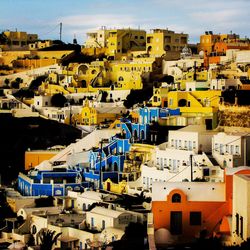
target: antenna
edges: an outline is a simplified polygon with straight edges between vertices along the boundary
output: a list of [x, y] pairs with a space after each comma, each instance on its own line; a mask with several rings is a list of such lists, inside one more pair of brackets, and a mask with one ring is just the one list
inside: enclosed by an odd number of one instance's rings
[[60, 23], [60, 42], [62, 39], [62, 23]]

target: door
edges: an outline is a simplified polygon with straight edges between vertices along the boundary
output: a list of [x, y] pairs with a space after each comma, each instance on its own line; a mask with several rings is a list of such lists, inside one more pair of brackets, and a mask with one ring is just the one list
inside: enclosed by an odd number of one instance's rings
[[170, 217], [170, 230], [173, 235], [177, 235], [182, 234], [182, 212], [178, 211], [174, 211], [176, 212], [171, 212]]
[[110, 182], [107, 182], [107, 191], [110, 191]]

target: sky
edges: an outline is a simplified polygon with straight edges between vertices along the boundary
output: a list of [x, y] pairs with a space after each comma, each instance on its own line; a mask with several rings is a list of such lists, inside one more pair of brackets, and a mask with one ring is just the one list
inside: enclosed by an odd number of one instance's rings
[[200, 35], [207, 31], [212, 31], [215, 33], [228, 33], [232, 32], [238, 34], [242, 37], [250, 37], [250, 0], [0, 0], [0, 32], [7, 30], [15, 30], [24, 31], [38, 34], [40, 39], [59, 39], [59, 23], [62, 22], [62, 40], [67, 43], [72, 42], [75, 35], [79, 44], [83, 44], [86, 39], [86, 33], [98, 29], [102, 26], [109, 28], [138, 28], [146, 30], [149, 33], [150, 29], [159, 28], [166, 28], [179, 32], [183, 32], [189, 34], [189, 42], [194, 43], [199, 42]]

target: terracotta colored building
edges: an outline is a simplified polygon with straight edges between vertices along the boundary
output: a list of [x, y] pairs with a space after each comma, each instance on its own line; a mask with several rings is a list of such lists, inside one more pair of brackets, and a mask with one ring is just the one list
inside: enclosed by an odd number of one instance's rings
[[250, 170], [244, 167], [235, 169], [233, 168], [227, 170], [225, 176], [225, 182], [221, 183], [205, 182], [181, 182], [177, 183], [173, 182], [157, 182], [153, 183], [152, 210], [154, 217], [154, 230], [165, 228], [170, 231], [172, 235], [177, 235], [181, 238], [189, 238], [198, 237], [202, 230], [207, 230], [208, 234], [217, 233], [224, 233], [221, 231], [230, 231], [229, 223], [226, 218], [232, 216], [233, 192], [233, 175], [238, 174], [249, 174]]

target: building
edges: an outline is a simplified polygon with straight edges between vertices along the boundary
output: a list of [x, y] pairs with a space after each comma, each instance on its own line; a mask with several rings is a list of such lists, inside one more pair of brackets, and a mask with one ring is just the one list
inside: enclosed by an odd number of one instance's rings
[[50, 47], [53, 45], [53, 41], [49, 40], [44, 40], [46, 41], [37, 41], [33, 43], [29, 43], [29, 50], [37, 50], [45, 48]]
[[212, 150], [214, 158], [216, 159], [221, 166], [225, 168], [228, 167], [232, 168], [233, 167], [237, 167], [243, 165], [249, 165], [249, 148], [250, 138], [248, 134], [249, 133], [244, 133], [240, 132], [236, 133], [227, 133], [221, 132], [213, 136], [212, 141]]
[[[128, 29], [106, 29], [106, 27], [102, 27], [101, 29], [96, 31], [87, 33], [87, 39], [85, 45], [86, 49], [83, 47], [83, 51], [89, 52], [91, 48], [97, 49], [92, 52], [96, 53], [98, 51], [102, 51], [111, 58], [116, 59], [120, 59], [123, 54], [126, 54], [131, 51], [141, 50], [145, 50], [146, 40], [146, 32], [143, 30], [126, 28]], [[102, 48], [106, 48], [105, 51], [100, 49]]]
[[188, 41], [188, 35], [183, 33], [176, 33], [173, 31], [162, 29], [155, 29], [151, 31], [153, 32], [148, 34], [147, 33], [146, 45], [146, 49], [149, 56], [158, 57], [160, 57], [165, 54], [169, 51], [176, 51], [181, 52], [183, 48], [187, 45]]
[[231, 229], [230, 235], [231, 237], [231, 241], [230, 243], [234, 245], [234, 244], [239, 245], [243, 242], [248, 240], [250, 236], [249, 226], [250, 214], [249, 207], [249, 203], [250, 181], [250, 175], [248, 174], [240, 174], [238, 175], [234, 175], [233, 178], [233, 205], [232, 203], [233, 210], [231, 218], [232, 221], [229, 229]]
[[[182, 239], [191, 239], [199, 237], [201, 231], [205, 230], [208, 236], [212, 235], [215, 233], [222, 235], [228, 238], [228, 234], [232, 236], [233, 235], [240, 241], [247, 236], [247, 230], [245, 226], [245, 218], [247, 221], [247, 216], [243, 218], [247, 213], [246, 205], [248, 201], [239, 194], [243, 192], [236, 188], [237, 182], [241, 183], [243, 190], [247, 188], [246, 183], [250, 181], [246, 178], [237, 177], [243, 174], [249, 174], [249, 168], [244, 167], [234, 169], [234, 171], [226, 171], [225, 179], [225, 183], [189, 182], [176, 182], [174, 183], [154, 182], [152, 189], [152, 210], [154, 217], [154, 226], [155, 230], [162, 228], [167, 229], [172, 235], [177, 236], [178, 241]], [[242, 204], [240, 201], [240, 196], [245, 200]], [[231, 225], [230, 218], [233, 214], [234, 217]], [[232, 240], [230, 244], [234, 244]], [[235, 233], [235, 227], [236, 229], [236, 236]]]
[[17, 31], [5, 31], [4, 34], [7, 38], [10, 46], [24, 47], [28, 45], [30, 43], [34, 42], [38, 40], [38, 35], [36, 34], [28, 34], [27, 32]]
[[43, 161], [51, 159], [54, 156], [59, 153], [59, 151], [65, 148], [66, 147], [60, 146], [54, 146], [46, 150], [27, 150], [25, 153], [25, 170], [29, 170], [32, 168], [33, 168], [43, 162]]
[[109, 29], [108, 31], [105, 26], [102, 26], [101, 29], [95, 31], [89, 32], [87, 32], [87, 39], [84, 45], [85, 48], [102, 48], [107, 47], [107, 42], [109, 33]]
[[127, 211], [120, 211], [108, 209], [101, 207], [95, 207], [90, 211], [86, 212], [86, 222], [89, 227], [96, 230], [101, 231], [109, 227], [118, 228], [124, 230], [127, 225], [131, 222], [136, 222], [137, 220], [136, 216], [131, 213]]
[[168, 106], [170, 109], [174, 109], [179, 108], [181, 115], [180, 120], [183, 120], [181, 124], [177, 124], [179, 125], [198, 124], [207, 126], [207, 128], [211, 129], [216, 127], [218, 122], [217, 117], [217, 113], [220, 101], [221, 91], [212, 90], [210, 91], [172, 91], [167, 94], [167, 99], [163, 98], [163, 104]]
[[211, 55], [209, 54], [215, 51], [215, 44], [218, 42], [223, 42], [227, 43], [232, 41], [236, 42], [235, 41], [239, 40], [239, 35], [233, 34], [213, 34], [213, 32], [211, 31], [206, 31], [205, 34], [201, 35], [200, 38], [200, 42], [198, 46], [198, 50], [199, 52], [202, 51], [204, 52], [204, 55]]

